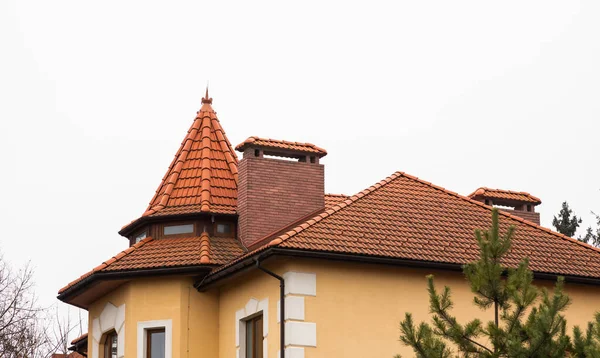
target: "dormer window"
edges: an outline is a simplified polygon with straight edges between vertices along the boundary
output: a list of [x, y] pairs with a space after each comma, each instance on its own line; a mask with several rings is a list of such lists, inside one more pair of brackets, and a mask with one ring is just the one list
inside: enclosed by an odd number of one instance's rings
[[184, 234], [193, 233], [194, 231], [194, 225], [192, 224], [183, 224], [181, 225], [176, 225], [164, 226], [163, 233], [165, 235], [171, 235]]
[[216, 228], [217, 234], [227, 234], [231, 233], [231, 225], [228, 223], [218, 223]]
[[135, 243], [139, 243], [142, 240], [147, 237], [147, 235], [146, 231], [145, 231], [141, 233], [136, 236], [135, 237]]

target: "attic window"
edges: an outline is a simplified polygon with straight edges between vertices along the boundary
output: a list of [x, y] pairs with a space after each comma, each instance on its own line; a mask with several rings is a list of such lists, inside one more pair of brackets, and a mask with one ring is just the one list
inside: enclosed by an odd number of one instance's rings
[[218, 223], [216, 229], [217, 233], [220, 234], [227, 234], [231, 233], [231, 225], [227, 223]]
[[164, 235], [171, 235], [182, 234], [193, 233], [194, 229], [194, 225], [192, 224], [182, 224], [184, 225], [179, 225], [165, 226], [163, 231]]
[[143, 232], [139, 234], [135, 237], [135, 243], [139, 243], [142, 240], [147, 237], [146, 231]]

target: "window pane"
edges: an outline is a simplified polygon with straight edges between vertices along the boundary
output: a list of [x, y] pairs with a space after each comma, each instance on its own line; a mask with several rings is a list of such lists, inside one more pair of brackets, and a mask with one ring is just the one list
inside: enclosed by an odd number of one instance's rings
[[254, 337], [255, 342], [255, 346], [256, 358], [262, 358], [263, 356], [263, 351], [262, 353], [263, 347], [263, 318], [264, 317], [260, 316], [255, 319], [255, 339]]
[[148, 358], [165, 358], [165, 334], [164, 329], [160, 331], [149, 331], [148, 333], [149, 337], [148, 338], [150, 346]]
[[230, 225], [228, 224], [217, 224], [217, 233], [224, 234], [230, 233], [231, 229]]
[[164, 235], [182, 234], [187, 233], [192, 233], [194, 228], [194, 224], [186, 224], [184, 225], [165, 226], [164, 229]]
[[246, 322], [246, 358], [255, 358], [254, 355], [254, 342], [253, 338], [254, 334], [253, 320], [252, 322], [251, 320]]
[[110, 333], [106, 338], [106, 340], [104, 344], [104, 358], [117, 358], [117, 342], [118, 342], [116, 333]]
[[146, 238], [146, 232], [144, 232], [142, 233], [137, 236], [136, 235], [135, 242], [137, 243], [141, 241], [142, 239]]

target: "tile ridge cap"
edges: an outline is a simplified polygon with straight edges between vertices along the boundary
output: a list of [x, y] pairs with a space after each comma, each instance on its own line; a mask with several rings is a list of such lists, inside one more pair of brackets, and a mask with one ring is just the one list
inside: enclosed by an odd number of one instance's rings
[[[575, 243], [592, 250], [600, 254], [600, 249], [588, 244], [582, 242], [578, 240], [552, 230], [507, 212], [503, 210], [499, 209], [499, 214], [523, 223], [536, 229], [544, 231], [557, 237], [570, 242]], [[459, 198], [470, 203], [487, 209], [491, 211], [493, 207], [464, 196], [452, 191], [436, 185], [411, 175], [405, 174], [405, 176], [416, 181], [448, 194]]]
[[295, 227], [271, 240], [266, 246], [268, 247], [272, 246], [276, 246], [315, 224], [320, 221], [328, 217], [359, 200], [383, 187], [404, 174], [405, 173], [397, 171], [384, 179], [376, 183], [341, 202], [336, 204], [331, 207], [326, 209], [321, 213], [300, 223]]
[[211, 247], [210, 238], [207, 232], [205, 231], [201, 234], [200, 239], [200, 264], [209, 264], [211, 259], [210, 258]]

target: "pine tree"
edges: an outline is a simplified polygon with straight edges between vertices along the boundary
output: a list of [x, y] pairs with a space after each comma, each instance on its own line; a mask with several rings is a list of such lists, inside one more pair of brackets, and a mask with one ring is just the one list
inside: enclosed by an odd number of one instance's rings
[[566, 201], [562, 203], [562, 207], [558, 215], [558, 217], [554, 216], [553, 221], [553, 225], [558, 232], [570, 237], [573, 237], [582, 221], [583, 220], [575, 215], [571, 216], [572, 211], [569, 207], [568, 203]]
[[598, 215], [593, 212], [591, 213], [594, 214], [596, 218], [597, 227], [595, 233], [591, 226], [587, 228], [586, 233], [584, 237], [578, 237], [578, 240], [589, 244], [593, 246], [600, 247], [600, 215]]
[[480, 259], [463, 267], [463, 272], [474, 294], [474, 304], [483, 310], [493, 309], [493, 319], [485, 323], [478, 319], [462, 324], [451, 313], [453, 305], [450, 288], [446, 287], [440, 292], [435, 288], [433, 275], [427, 276], [427, 284], [432, 324], [422, 323], [415, 327], [411, 313], [406, 313], [405, 318], [400, 325], [400, 340], [403, 344], [412, 347], [417, 357], [427, 358], [440, 357], [450, 357], [457, 353], [462, 357], [596, 357], [600, 358], [600, 312], [596, 317], [596, 321], [589, 324], [585, 337], [577, 326], [574, 330], [573, 343], [566, 333], [566, 321], [563, 314], [570, 302], [569, 298], [564, 292], [564, 279], [559, 277], [552, 292], [545, 289], [538, 289], [533, 284], [533, 273], [529, 268], [527, 259], [523, 259], [516, 268], [507, 268], [502, 265], [502, 259], [510, 249], [514, 228], [510, 227], [504, 234], [500, 234], [498, 212], [495, 208], [492, 213], [492, 224], [490, 230], [484, 231], [476, 230], [476, 238], [480, 252]]

